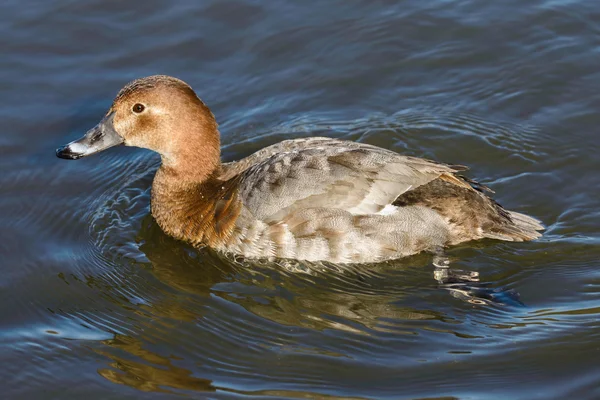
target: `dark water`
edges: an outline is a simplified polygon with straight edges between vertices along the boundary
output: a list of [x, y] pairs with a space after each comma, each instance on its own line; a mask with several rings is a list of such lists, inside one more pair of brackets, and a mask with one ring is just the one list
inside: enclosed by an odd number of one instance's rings
[[[25, 399], [222, 398], [394, 398], [455, 397], [465, 399], [600, 399], [600, 247], [600, 158], [600, 3], [585, 0], [453, 1], [209, 1], [201, 2], [11, 1], [0, 4], [0, 272], [0, 390], [3, 398]], [[434, 281], [429, 255], [381, 265], [338, 270], [294, 272], [284, 265], [238, 263], [209, 251], [197, 251], [164, 235], [149, 214], [149, 189], [159, 158], [140, 149], [120, 148], [73, 163], [55, 158], [53, 149], [79, 136], [99, 120], [119, 88], [130, 79], [156, 73], [172, 74], [189, 82], [214, 111], [221, 126], [224, 159], [236, 159], [285, 138], [325, 135], [368, 142], [409, 154], [471, 166], [470, 176], [492, 187], [500, 204], [542, 219], [549, 229], [540, 241], [518, 244], [489, 242], [450, 250], [453, 266], [480, 273], [482, 281], [519, 292], [525, 306], [472, 303], [454, 296]]]

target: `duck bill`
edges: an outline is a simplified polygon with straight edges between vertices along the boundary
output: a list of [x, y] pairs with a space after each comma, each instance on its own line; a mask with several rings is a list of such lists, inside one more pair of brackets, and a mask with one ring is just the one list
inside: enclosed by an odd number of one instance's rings
[[110, 113], [103, 118], [98, 125], [91, 129], [81, 138], [65, 145], [56, 150], [57, 157], [64, 159], [69, 159], [74, 160], [94, 154], [118, 145], [123, 144], [124, 140], [116, 131], [113, 124], [114, 113]]

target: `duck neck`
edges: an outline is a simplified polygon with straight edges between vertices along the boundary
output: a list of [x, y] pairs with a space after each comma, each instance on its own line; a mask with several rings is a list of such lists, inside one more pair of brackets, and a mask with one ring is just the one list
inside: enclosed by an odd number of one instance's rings
[[206, 142], [199, 148], [190, 147], [187, 151], [181, 152], [176, 160], [163, 158], [163, 163], [157, 172], [152, 186], [151, 203], [152, 214], [159, 225], [165, 232], [177, 238], [196, 244], [207, 244], [216, 248], [230, 237], [237, 219], [241, 212], [241, 203], [238, 199], [235, 180], [222, 181], [217, 177], [221, 169], [218, 140], [209, 147]]
[[170, 189], [186, 189], [197, 186], [207, 181], [214, 176], [221, 166], [220, 155], [220, 146], [219, 133], [215, 123], [208, 126], [203, 126], [195, 132], [184, 138], [187, 140], [174, 140], [171, 145], [169, 151], [161, 154], [162, 163], [156, 178], [161, 178], [158, 183], [170, 186]]

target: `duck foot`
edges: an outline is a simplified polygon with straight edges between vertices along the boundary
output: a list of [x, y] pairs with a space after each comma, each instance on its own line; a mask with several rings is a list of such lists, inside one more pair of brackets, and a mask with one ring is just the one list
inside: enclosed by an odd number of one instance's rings
[[471, 282], [479, 282], [479, 273], [474, 271], [468, 271], [456, 269], [452, 269], [448, 267], [443, 268], [437, 267], [434, 270], [434, 277], [441, 285], [464, 284]]
[[488, 304], [502, 305], [520, 307], [525, 307], [524, 303], [521, 302], [519, 293], [512, 289], [507, 289], [503, 287], [498, 288], [486, 287], [486, 284], [480, 284], [470, 285], [462, 283], [464, 284], [451, 284], [443, 285], [442, 287], [450, 292], [450, 294], [454, 297], [473, 304], [483, 305]]
[[474, 271], [468, 271], [450, 268], [450, 259], [440, 250], [435, 253], [433, 258], [434, 272], [434, 277], [441, 285], [450, 284], [474, 282], [479, 282], [479, 273]]
[[439, 250], [434, 256], [433, 260], [433, 264], [435, 268], [433, 274], [440, 287], [449, 291], [452, 296], [473, 304], [496, 304], [522, 307], [524, 304], [520, 301], [520, 297], [519, 293], [512, 289], [490, 287], [490, 283], [480, 283], [479, 273], [474, 271], [469, 271], [450, 268], [450, 262], [448, 257]]

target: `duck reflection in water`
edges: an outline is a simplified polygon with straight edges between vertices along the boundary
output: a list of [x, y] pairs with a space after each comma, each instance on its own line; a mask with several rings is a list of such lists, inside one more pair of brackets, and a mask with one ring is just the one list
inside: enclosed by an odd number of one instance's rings
[[[163, 232], [150, 215], [146, 215], [135, 239], [148, 262], [143, 263], [159, 283], [168, 287], [150, 300], [136, 305], [137, 323], [141, 330], [134, 336], [117, 334], [94, 351], [110, 360], [109, 367], [100, 369], [97, 373], [112, 382], [133, 387], [139, 390], [164, 392], [193, 391], [209, 392], [219, 390], [241, 393], [233, 389], [217, 387], [208, 379], [195, 377], [193, 371], [179, 365], [189, 365], [189, 361], [150, 350], [150, 345], [162, 337], [172, 337], [173, 332], [181, 332], [181, 323], [202, 324], [205, 328], [216, 322], [215, 309], [226, 306], [226, 313], [236, 319], [239, 312], [247, 319], [249, 313], [282, 326], [313, 331], [337, 330], [352, 334], [369, 336], [378, 332], [390, 332], [397, 335], [412, 335], [431, 330], [468, 338], [470, 334], [459, 331], [460, 323], [439, 310], [404, 306], [399, 303], [412, 303], [411, 296], [426, 294], [428, 285], [436, 293], [424, 266], [431, 260], [427, 255], [416, 256], [409, 259], [350, 269], [339, 270], [332, 264], [248, 262], [243, 260], [235, 260], [209, 249], [197, 249], [183, 245]], [[296, 342], [296, 337], [283, 338], [280, 332], [273, 332], [274, 337], [259, 332], [266, 347], [278, 346], [281, 351], [314, 351], [336, 357], [342, 355], [329, 353], [324, 349], [307, 349]], [[465, 300], [481, 298], [483, 302], [496, 300], [455, 286], [452, 293], [466, 292]], [[394, 282], [390, 282], [390, 275], [395, 273]], [[278, 392], [280, 396], [293, 394]], [[122, 305], [131, 309], [131, 303]], [[179, 340], [187, 342], [183, 335]], [[405, 285], [397, 284], [401, 279]]]
[[[193, 371], [178, 365], [189, 365], [189, 361], [155, 351], [157, 338], [166, 337], [173, 342], [173, 331], [183, 335], [181, 323], [210, 325], [216, 317], [210, 311], [223, 302], [238, 307], [254, 315], [284, 326], [317, 331], [332, 329], [360, 335], [369, 335], [375, 331], [392, 331], [398, 334], [413, 334], [419, 327], [410, 322], [415, 321], [427, 324], [433, 321], [445, 324], [449, 320], [440, 312], [398, 306], [394, 302], [408, 294], [407, 288], [376, 285], [384, 277], [371, 270], [369, 274], [348, 270], [344, 272], [308, 269], [302, 275], [288, 270], [289, 266], [235, 261], [209, 249], [200, 250], [185, 246], [164, 234], [149, 214], [144, 220], [136, 239], [148, 261], [147, 267], [158, 280], [169, 288], [153, 299], [136, 305], [140, 330], [135, 336], [117, 334], [111, 339], [102, 341], [102, 347], [94, 346], [97, 353], [110, 360], [109, 366], [98, 371], [101, 376], [114, 383], [126, 385], [142, 391], [177, 393], [184, 391], [206, 392], [221, 391], [244, 394], [296, 397], [307, 394], [288, 391], [272, 391], [248, 392], [217, 386], [210, 380], [196, 377]], [[301, 352], [314, 351], [336, 357], [342, 355], [329, 353], [323, 349], [309, 349], [294, 342], [295, 338], [285, 338], [275, 332], [273, 337], [263, 338], [270, 347], [275, 346], [284, 351]], [[127, 303], [122, 306], [130, 308], [131, 304]], [[421, 261], [426, 263], [426, 256]]]
[[[365, 333], [370, 329], [378, 329], [382, 319], [405, 320], [444, 320], [443, 313], [427, 310], [422, 311], [411, 308], [402, 308], [390, 305], [414, 290], [414, 286], [392, 288], [380, 285], [386, 278], [386, 272], [402, 273], [403, 269], [399, 262], [349, 269], [345, 266], [343, 272], [337, 270], [334, 265], [302, 263], [278, 263], [249, 261], [229, 258], [207, 248], [200, 250], [185, 246], [164, 234], [149, 215], [144, 222], [137, 240], [142, 243], [140, 247], [150, 262], [153, 274], [161, 281], [177, 291], [191, 294], [198, 298], [217, 296], [234, 303], [259, 316], [281, 324], [320, 330], [330, 328]], [[427, 264], [427, 255], [413, 259], [411, 264], [405, 263], [404, 271], [414, 266], [414, 262]], [[186, 320], [192, 317], [188, 311], [180, 308], [176, 314]], [[179, 302], [172, 302], [168, 307], [178, 307]], [[168, 314], [173, 315], [174, 309], [169, 309]], [[163, 308], [164, 304], [151, 306]], [[361, 324], [365, 329], [358, 329]]]

